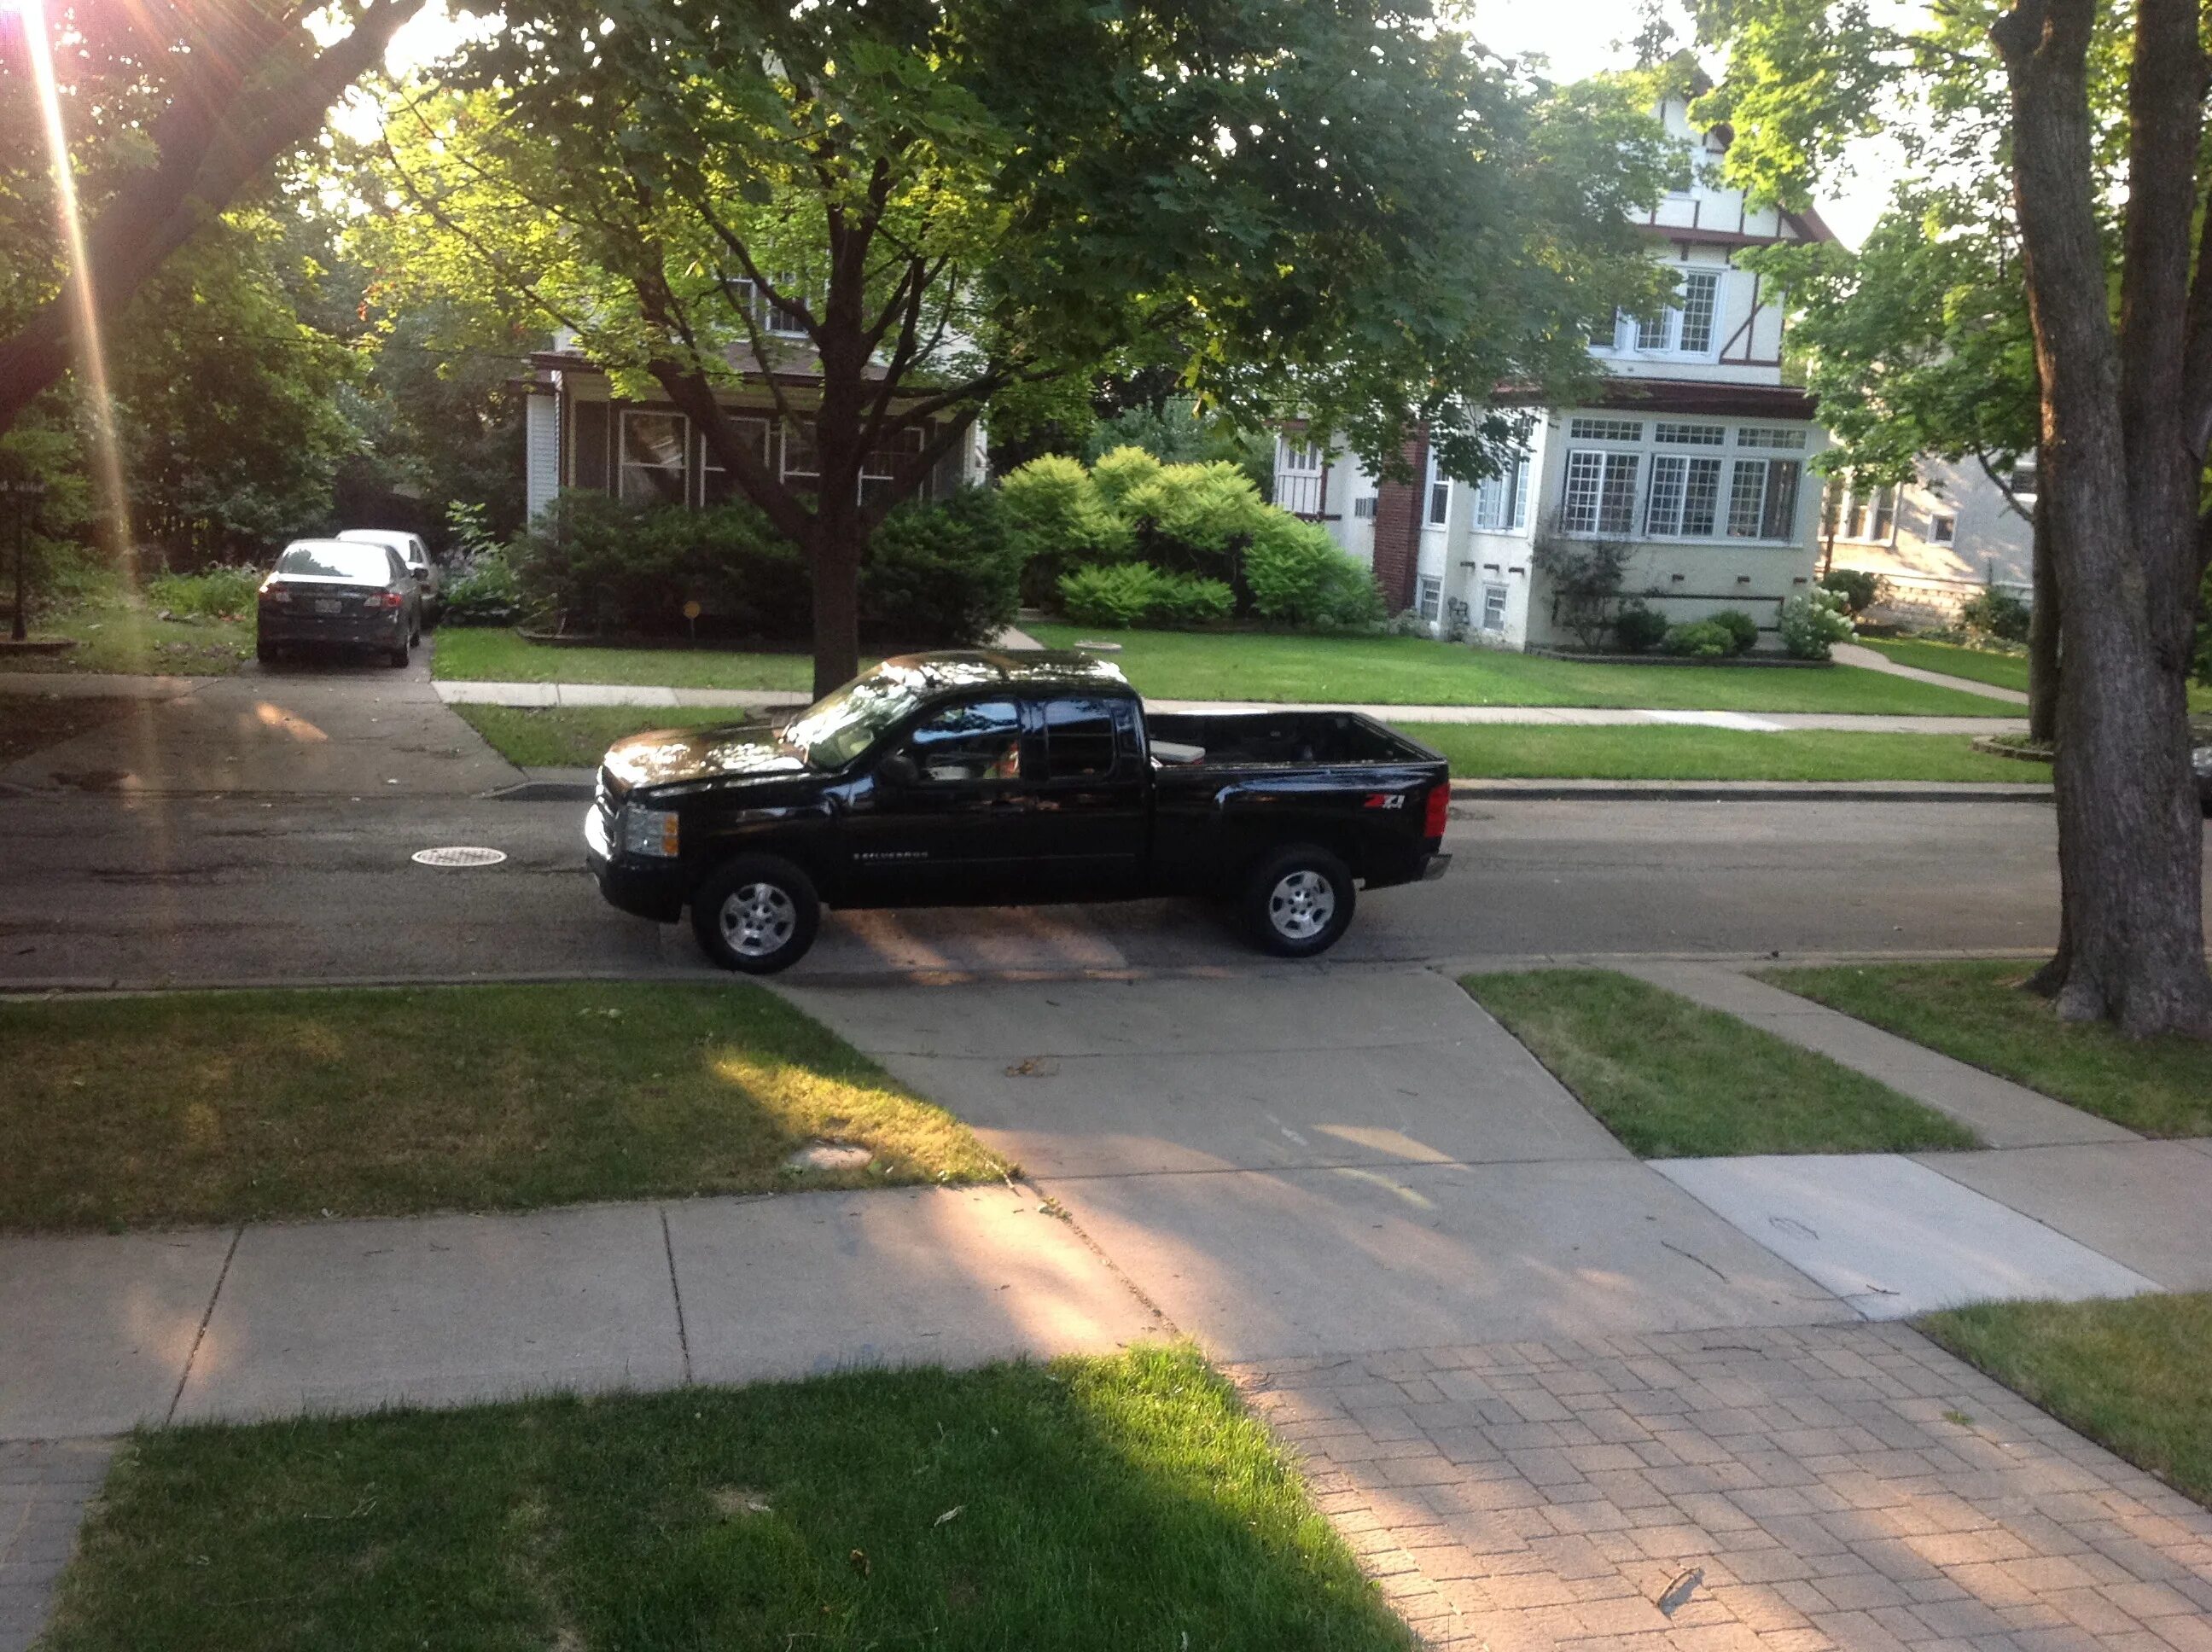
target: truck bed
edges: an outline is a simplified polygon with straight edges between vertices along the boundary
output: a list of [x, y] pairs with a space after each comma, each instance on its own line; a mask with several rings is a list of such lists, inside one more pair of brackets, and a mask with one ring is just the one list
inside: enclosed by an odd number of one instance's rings
[[1370, 717], [1349, 712], [1267, 711], [1192, 714], [1153, 713], [1147, 709], [1146, 726], [1152, 740], [1201, 750], [1195, 762], [1173, 764], [1172, 768], [1211, 769], [1333, 768], [1436, 762], [1438, 755]]

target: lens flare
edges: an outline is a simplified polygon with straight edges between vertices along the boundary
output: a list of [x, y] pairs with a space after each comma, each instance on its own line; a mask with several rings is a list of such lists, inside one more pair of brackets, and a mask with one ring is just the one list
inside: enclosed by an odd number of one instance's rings
[[70, 160], [62, 100], [55, 72], [46, 0], [0, 0], [0, 7], [18, 14], [50, 158], [59, 231], [68, 256], [64, 294], [76, 343], [84, 414], [93, 448], [94, 471], [118, 568], [135, 582], [131, 535], [94, 282]]

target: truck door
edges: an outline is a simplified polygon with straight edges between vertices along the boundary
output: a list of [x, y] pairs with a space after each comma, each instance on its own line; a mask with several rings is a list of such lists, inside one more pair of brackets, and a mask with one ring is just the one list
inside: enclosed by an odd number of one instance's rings
[[844, 826], [855, 891], [868, 902], [890, 905], [995, 901], [1013, 898], [999, 891], [1019, 877], [1024, 861], [1031, 794], [1023, 771], [1034, 760], [1017, 701], [986, 698], [940, 707], [925, 715], [877, 762], [866, 804], [848, 814]]
[[1135, 705], [1127, 698], [1073, 695], [1041, 700], [1036, 706], [1042, 746], [1042, 772], [1035, 778], [1032, 839], [1042, 898], [1097, 899], [1139, 892], [1147, 842], [1149, 786], [1138, 741]]

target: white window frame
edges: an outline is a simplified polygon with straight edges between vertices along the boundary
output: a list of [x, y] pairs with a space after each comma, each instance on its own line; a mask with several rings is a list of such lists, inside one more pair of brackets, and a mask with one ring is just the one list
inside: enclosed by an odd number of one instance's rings
[[1954, 513], [1930, 513], [1929, 540], [1930, 544], [1947, 545], [1955, 544], [1956, 539], [1957, 517]]
[[1524, 531], [1528, 522], [1531, 470], [1531, 455], [1522, 451], [1498, 473], [1476, 483], [1470, 524], [1475, 530], [1488, 532]]
[[1480, 629], [1487, 634], [1502, 634], [1505, 629], [1510, 593], [1508, 586], [1487, 581], [1480, 588], [1481, 607]]
[[[1713, 360], [1717, 354], [1726, 271], [1709, 264], [1667, 265], [1677, 275], [1674, 301], [1654, 314], [1640, 317], [1623, 312], [1617, 318], [1610, 348], [1616, 354], [1665, 356], [1692, 360]], [[1705, 296], [1694, 307], [1691, 301], [1692, 282]]]
[[[729, 422], [738, 427], [756, 427], [760, 456], [763, 465], [772, 471], [777, 468], [771, 443], [775, 427], [773, 420], [764, 414], [726, 414]], [[698, 434], [698, 501], [702, 508], [708, 507], [708, 477], [725, 477], [728, 473], [718, 461], [702, 431]], [[743, 498], [742, 489], [732, 484], [732, 496]]]
[[[680, 502], [689, 506], [692, 497], [690, 467], [691, 440], [690, 422], [686, 415], [678, 411], [627, 408], [621, 410], [616, 447], [616, 497], [627, 503], [649, 505]], [[673, 465], [643, 463], [631, 459], [628, 434], [633, 420], [673, 420], [681, 433], [676, 451], [678, 456]], [[628, 481], [632, 471], [673, 473], [678, 480], [672, 500], [659, 495], [633, 495]]]
[[1898, 484], [1886, 484], [1863, 490], [1849, 489], [1844, 492], [1838, 514], [1837, 538], [1856, 544], [1887, 545], [1894, 543], [1900, 489]]
[[1287, 436], [1278, 434], [1275, 460], [1275, 502], [1281, 508], [1299, 515], [1319, 515], [1322, 507], [1326, 456], [1319, 444], [1291, 441]]
[[[751, 277], [738, 277], [733, 284], [743, 291], [750, 314], [761, 332], [770, 337], [805, 341], [810, 337], [805, 325], [795, 311], [771, 299]], [[798, 285], [797, 276], [787, 274], [775, 277], [780, 287], [788, 291]]]
[[[1642, 421], [1593, 414], [1570, 417], [1559, 514], [1559, 531], [1571, 537], [1677, 544], [1726, 544], [1788, 546], [1799, 543], [1805, 485], [1803, 454], [1810, 441], [1808, 427], [1680, 418]], [[1786, 500], [1776, 493], [1777, 466], [1790, 471]], [[1778, 509], [1787, 514], [1779, 535], [1767, 532]], [[1621, 511], [1624, 493], [1631, 498], [1625, 519]]]
[[1441, 471], [1438, 454], [1432, 448], [1428, 455], [1426, 483], [1424, 493], [1422, 525], [1425, 528], [1442, 528], [1449, 525], [1453, 485], [1453, 480]]

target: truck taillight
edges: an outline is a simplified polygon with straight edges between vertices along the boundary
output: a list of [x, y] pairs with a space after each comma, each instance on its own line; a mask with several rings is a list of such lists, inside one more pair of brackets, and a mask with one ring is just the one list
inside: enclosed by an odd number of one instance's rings
[[1441, 838], [1446, 831], [1450, 794], [1449, 780], [1434, 785], [1427, 796], [1425, 812], [1424, 835], [1431, 838]]

